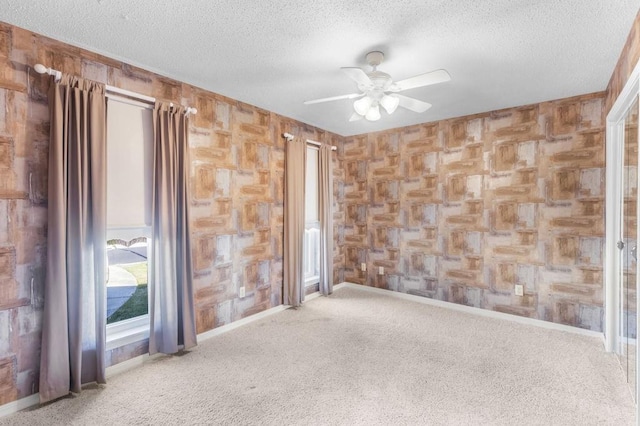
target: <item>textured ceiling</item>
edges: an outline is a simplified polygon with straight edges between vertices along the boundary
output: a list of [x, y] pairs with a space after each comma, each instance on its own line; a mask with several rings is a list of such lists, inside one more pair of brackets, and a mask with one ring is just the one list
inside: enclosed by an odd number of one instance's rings
[[[615, 66], [639, 6], [637, 0], [482, 0], [316, 0], [312, 2], [219, 0], [162, 1], [104, 0], [62, 0], [52, 1], [0, 0], [0, 20], [73, 44], [345, 136], [392, 128], [604, 90]], [[305, 100], [357, 92], [357, 86], [338, 69], [347, 66], [365, 66], [364, 55], [374, 49], [385, 51], [386, 60], [379, 68], [397, 80], [444, 67], [453, 79], [440, 85], [410, 90], [402, 93], [434, 104], [430, 110], [419, 114], [400, 109], [390, 117], [385, 112], [378, 122], [349, 122], [353, 102], [348, 100], [305, 106]]]

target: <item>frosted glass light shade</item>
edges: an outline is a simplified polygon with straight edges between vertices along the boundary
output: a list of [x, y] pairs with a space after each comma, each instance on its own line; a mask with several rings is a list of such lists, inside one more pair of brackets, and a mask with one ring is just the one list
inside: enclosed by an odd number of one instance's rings
[[364, 97], [354, 102], [353, 107], [354, 105], [354, 109], [359, 115], [364, 116], [366, 115], [370, 108], [373, 100], [368, 96], [364, 96]]
[[385, 109], [388, 114], [392, 114], [397, 108], [399, 104], [399, 98], [396, 97], [391, 95], [384, 95], [380, 101], [380, 105]]
[[379, 120], [381, 117], [378, 104], [374, 106], [370, 107], [368, 111], [365, 116], [366, 119], [370, 121], [375, 121]]

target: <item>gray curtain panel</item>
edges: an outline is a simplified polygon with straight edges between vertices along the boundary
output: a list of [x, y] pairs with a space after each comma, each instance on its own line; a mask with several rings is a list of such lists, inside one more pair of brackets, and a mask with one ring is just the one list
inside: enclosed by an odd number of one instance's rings
[[188, 151], [188, 119], [183, 108], [175, 108], [166, 103], [156, 102], [153, 115], [154, 139], [152, 220], [152, 237], [150, 259], [150, 282], [154, 284], [149, 287], [150, 323], [149, 354], [160, 353], [171, 354], [197, 345], [193, 292], [192, 259], [189, 220], [189, 175], [190, 165]]
[[283, 303], [295, 307], [300, 305], [304, 299], [303, 282], [304, 278], [303, 267], [303, 246], [305, 222], [305, 179], [306, 157], [306, 142], [300, 138], [286, 142], [285, 164], [284, 235], [284, 276]]
[[319, 174], [318, 181], [319, 203], [320, 235], [320, 273], [319, 290], [322, 295], [330, 295], [333, 291], [333, 204], [333, 180], [332, 155], [331, 145], [322, 145], [319, 150]]
[[41, 403], [67, 395], [70, 391], [79, 392], [82, 384], [93, 382], [105, 383], [105, 344], [106, 306], [105, 293], [106, 247], [106, 101], [103, 85], [71, 76], [63, 76], [58, 84], [52, 79], [49, 94], [50, 122], [49, 170], [48, 175], [48, 220], [47, 265], [45, 287], [39, 391]]

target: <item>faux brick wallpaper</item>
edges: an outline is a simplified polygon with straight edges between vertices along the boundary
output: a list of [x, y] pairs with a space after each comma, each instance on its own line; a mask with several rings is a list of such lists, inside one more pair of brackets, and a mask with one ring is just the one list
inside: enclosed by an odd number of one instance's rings
[[640, 58], [640, 11], [633, 24], [624, 47], [622, 51], [606, 90], [606, 106], [605, 113], [608, 113], [619, 95]]
[[[340, 155], [345, 175], [338, 192], [344, 207], [345, 222], [340, 239], [345, 255], [344, 280], [422, 296], [600, 331], [603, 319], [602, 259], [604, 236], [604, 92], [578, 97], [348, 138]], [[524, 285], [525, 297], [514, 296], [515, 284]], [[361, 261], [369, 264], [365, 274], [359, 270]], [[385, 275], [377, 275], [378, 267], [385, 267]]]
[[[192, 196], [191, 218], [193, 234], [197, 331], [202, 332], [269, 308], [281, 304], [282, 267], [284, 140], [280, 134], [287, 132], [318, 141], [339, 145], [342, 138], [298, 122], [122, 63], [0, 22], [0, 405], [37, 392], [43, 286], [46, 257], [48, 141], [49, 133], [47, 93], [49, 78], [35, 73], [30, 67], [39, 62], [59, 70], [150, 96], [197, 107], [198, 114], [190, 118]], [[147, 351], [147, 341], [114, 350], [107, 354], [108, 364], [116, 364]], [[341, 259], [337, 254], [336, 279], [340, 279]], [[238, 290], [244, 284], [247, 297], [238, 298]]]
[[[338, 146], [335, 167], [335, 245], [334, 258], [335, 282], [353, 282], [597, 330], [602, 330], [602, 265], [604, 230], [604, 118], [640, 56], [640, 16], [634, 25], [606, 93], [585, 96], [354, 137], [347, 139], [253, 107], [0, 22], [0, 405], [37, 392], [43, 284], [46, 253], [47, 166], [49, 132], [47, 98], [48, 79], [33, 72], [30, 66], [39, 62], [70, 73], [148, 95], [198, 107], [199, 113], [191, 119], [192, 207], [197, 323], [199, 333], [281, 303], [284, 143], [280, 135], [287, 132]], [[119, 363], [148, 350], [145, 341], [109, 352], [109, 364]], [[514, 284], [524, 285], [525, 297], [513, 295]], [[243, 284], [248, 296], [240, 300], [237, 293]], [[368, 273], [359, 272], [360, 262], [368, 263]], [[377, 266], [384, 266], [387, 275], [376, 275]]]

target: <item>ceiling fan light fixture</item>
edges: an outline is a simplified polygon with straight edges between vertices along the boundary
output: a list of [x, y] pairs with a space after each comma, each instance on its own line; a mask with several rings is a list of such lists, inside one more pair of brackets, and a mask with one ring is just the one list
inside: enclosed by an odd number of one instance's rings
[[368, 111], [366, 113], [365, 118], [369, 121], [375, 121], [380, 120], [381, 116], [378, 104], [370, 107]]
[[388, 114], [392, 114], [397, 108], [399, 104], [399, 98], [395, 96], [391, 95], [384, 95], [380, 101], [380, 105], [385, 109]]
[[366, 55], [367, 64], [373, 69], [369, 72], [357, 67], [342, 67], [341, 70], [352, 80], [357, 84], [359, 93], [355, 93], [305, 101], [304, 105], [308, 105], [345, 99], [354, 99], [353, 105], [354, 111], [348, 121], [357, 121], [363, 118], [369, 121], [378, 121], [381, 117], [380, 105], [390, 116], [400, 107], [416, 113], [425, 113], [432, 105], [428, 103], [399, 93], [407, 90], [450, 81], [451, 77], [446, 70], [441, 69], [424, 73], [395, 82], [390, 75], [377, 69], [384, 59], [384, 54], [379, 51], [373, 51]]
[[359, 114], [359, 115], [364, 116], [367, 114], [371, 107], [373, 99], [372, 98], [368, 96], [364, 96], [364, 97], [354, 102], [353, 106], [355, 111]]

